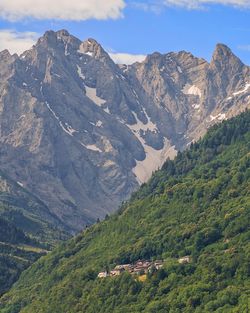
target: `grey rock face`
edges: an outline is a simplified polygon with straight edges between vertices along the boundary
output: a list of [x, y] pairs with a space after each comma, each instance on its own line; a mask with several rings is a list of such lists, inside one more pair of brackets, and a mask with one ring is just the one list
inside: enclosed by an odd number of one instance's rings
[[116, 65], [98, 43], [93, 38], [82, 42], [63, 30], [58, 32], [48, 31], [31, 50], [25, 52], [19, 57], [10, 55], [6, 50], [0, 53], [0, 167], [14, 180], [22, 183], [25, 188], [40, 198], [61, 221], [73, 230], [77, 230], [116, 209], [121, 201], [126, 199], [140, 184], [148, 179], [154, 170], [160, 167], [167, 157], [173, 157], [177, 150], [185, 149], [191, 141], [198, 139], [213, 124], [237, 114], [249, 106], [250, 82], [250, 70], [225, 46], [218, 44], [210, 64], [204, 60], [196, 58], [187, 52], [171, 53], [164, 55], [157, 53], [148, 56], [144, 62], [131, 65]]

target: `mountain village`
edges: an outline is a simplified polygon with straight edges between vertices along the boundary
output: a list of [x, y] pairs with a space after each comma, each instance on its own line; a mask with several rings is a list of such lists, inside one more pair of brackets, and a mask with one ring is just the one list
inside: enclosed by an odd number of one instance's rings
[[[163, 267], [164, 261], [162, 260], [151, 261], [147, 260], [138, 260], [136, 263], [132, 264], [128, 264], [116, 265], [114, 269], [110, 270], [111, 271], [106, 270], [98, 273], [98, 278], [102, 278], [118, 276], [122, 274], [123, 272], [127, 272], [131, 274], [132, 275], [144, 275], [154, 271], [157, 271]], [[191, 261], [191, 257], [189, 256], [185, 256], [178, 259], [178, 263], [181, 264], [190, 263]]]

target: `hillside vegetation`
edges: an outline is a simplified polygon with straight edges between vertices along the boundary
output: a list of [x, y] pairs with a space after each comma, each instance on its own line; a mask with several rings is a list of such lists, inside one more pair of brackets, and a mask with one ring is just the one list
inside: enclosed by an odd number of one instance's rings
[[21, 272], [29, 266], [40, 257], [47, 252], [42, 248], [40, 243], [39, 243], [27, 236], [25, 234], [22, 230], [18, 229], [15, 225], [7, 221], [0, 217], [0, 294], [4, 293], [4, 292], [10, 288], [12, 284], [16, 281]]
[[0, 171], [0, 294], [6, 292], [18, 278], [21, 272], [32, 264], [60, 241], [69, 237], [69, 235], [55, 227], [49, 221], [56, 220], [45, 205], [41, 201], [25, 190], [22, 186], [10, 179], [7, 175]]
[[[1, 298], [1, 313], [94, 313], [98, 312], [105, 313], [166, 313], [187, 313], [191, 312], [202, 313], [214, 312], [221, 313], [247, 313], [249, 309], [250, 289], [249, 271], [250, 245], [249, 217], [250, 211], [250, 112], [246, 112], [237, 117], [213, 127], [201, 141], [191, 145], [190, 150], [178, 154], [174, 161], [166, 161], [162, 169], [154, 174], [151, 180], [132, 196], [131, 200], [123, 205], [118, 213], [87, 229], [81, 234], [56, 248], [53, 252], [41, 258], [25, 272], [11, 290]], [[98, 271], [123, 263], [134, 262], [139, 259], [164, 259], [164, 267], [143, 280], [136, 279], [127, 273], [113, 278], [97, 279]], [[190, 254], [192, 262], [188, 264], [178, 264], [178, 258]]]

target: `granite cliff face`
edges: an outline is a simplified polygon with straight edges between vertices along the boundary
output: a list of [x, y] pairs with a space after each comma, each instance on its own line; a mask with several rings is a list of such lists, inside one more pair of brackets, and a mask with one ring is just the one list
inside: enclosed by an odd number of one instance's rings
[[6, 50], [0, 53], [0, 169], [45, 203], [50, 209], [51, 213], [70, 228], [75, 231], [116, 209], [121, 201], [125, 199], [143, 182], [147, 181], [153, 171], [159, 168], [167, 157], [173, 157], [177, 150], [185, 149], [190, 143], [203, 135], [210, 126], [239, 113], [250, 106], [250, 68], [246, 66], [224, 45], [217, 46], [210, 64], [203, 59], [199, 59], [186, 52], [162, 54], [156, 53], [148, 56], [144, 62], [131, 65], [116, 65], [98, 43], [92, 39], [82, 42], [63, 30], [57, 32], [49, 31], [38, 40], [37, 44], [20, 56], [9, 54]]

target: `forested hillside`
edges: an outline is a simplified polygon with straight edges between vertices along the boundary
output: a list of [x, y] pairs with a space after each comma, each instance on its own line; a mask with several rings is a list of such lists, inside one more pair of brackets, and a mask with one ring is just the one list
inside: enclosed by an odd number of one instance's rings
[[[11, 290], [1, 298], [1, 313], [97, 313], [127, 313], [163, 313], [167, 312], [176, 313], [190, 312], [203, 313], [213, 312], [222, 313], [247, 313], [249, 309], [250, 290], [249, 269], [250, 246], [249, 242], [250, 188], [250, 112], [248, 111], [235, 118], [213, 127], [201, 141], [191, 145], [190, 150], [178, 154], [174, 161], [167, 161], [161, 170], [155, 173], [149, 183], [142, 186], [140, 190], [132, 196], [131, 200], [123, 205], [118, 213], [87, 229], [81, 234], [56, 248], [53, 252], [40, 259], [20, 276], [19, 280]], [[119, 276], [101, 279], [97, 278], [98, 272], [106, 268], [111, 268], [117, 264], [133, 262], [139, 259], [164, 259], [163, 269], [149, 275], [144, 282], [126, 273]], [[177, 259], [187, 255], [191, 257], [191, 263], [179, 264]]]
[[[60, 241], [69, 237], [69, 235], [52, 225], [52, 222], [56, 223], [56, 218], [50, 213], [48, 209], [41, 201], [31, 194], [20, 185], [10, 179], [7, 175], [0, 171], [0, 294], [7, 291], [18, 278], [21, 272], [28, 267], [41, 256], [46, 254], [47, 250], [51, 250], [54, 245]], [[61, 226], [58, 220], [57, 225]]]
[[40, 243], [26, 236], [24, 232], [16, 227], [15, 225], [7, 221], [0, 217], [0, 294], [1, 294], [10, 288], [12, 284], [16, 281], [21, 272], [25, 269], [40, 257], [47, 253]]

